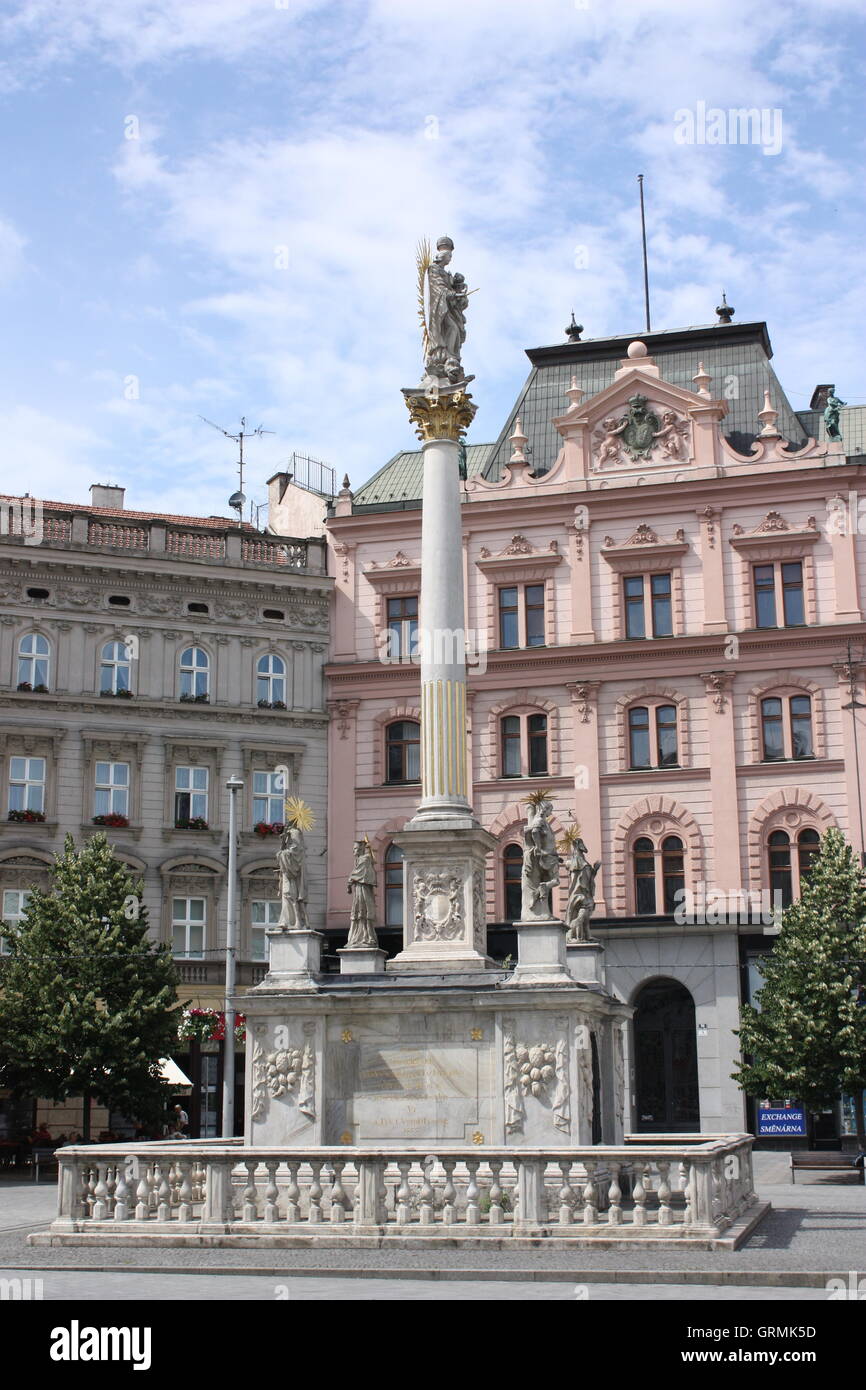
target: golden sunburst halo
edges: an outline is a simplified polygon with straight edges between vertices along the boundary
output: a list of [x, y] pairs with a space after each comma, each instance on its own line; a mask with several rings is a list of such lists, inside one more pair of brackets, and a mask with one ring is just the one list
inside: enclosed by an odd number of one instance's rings
[[580, 837], [580, 826], [576, 821], [567, 825], [560, 839], [557, 843], [557, 849], [563, 853], [568, 853]]
[[538, 806], [544, 802], [552, 800], [552, 790], [549, 788], [538, 788], [530, 793], [525, 799], [525, 804], [534, 807]]
[[301, 797], [292, 796], [285, 799], [285, 823], [301, 831], [308, 831], [315, 825], [315, 817], [311, 809]]

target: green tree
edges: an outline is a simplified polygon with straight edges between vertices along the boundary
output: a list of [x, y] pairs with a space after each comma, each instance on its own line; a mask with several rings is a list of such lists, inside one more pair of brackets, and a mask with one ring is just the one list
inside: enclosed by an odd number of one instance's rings
[[83, 1096], [83, 1134], [89, 1139], [91, 1101], [145, 1119], [157, 1119], [165, 1105], [166, 1089], [159, 1077], [159, 1059], [169, 1053], [177, 1038], [176, 968], [167, 946], [156, 945], [147, 935], [147, 914], [142, 902], [142, 885], [114, 855], [105, 835], [96, 833], [77, 851], [71, 836], [66, 837], [63, 854], [56, 855], [51, 892], [34, 890], [20, 924], [2, 927], [12, 952], [0, 977], [0, 1084], [54, 1101]]
[[818, 856], [801, 880], [801, 899], [784, 910], [774, 949], [762, 961], [763, 984], [756, 997], [761, 1009], [742, 1005], [739, 1037], [743, 1053], [750, 1057], [733, 1076], [748, 1094], [779, 1100], [791, 1096], [813, 1110], [833, 1104], [842, 1090], [854, 1094], [859, 1143], [865, 1148], [863, 1101], [866, 1084], [866, 883], [855, 854], [837, 829], [825, 833]]

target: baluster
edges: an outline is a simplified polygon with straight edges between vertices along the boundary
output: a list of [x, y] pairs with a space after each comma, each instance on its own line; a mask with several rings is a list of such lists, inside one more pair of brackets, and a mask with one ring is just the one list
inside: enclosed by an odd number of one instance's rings
[[125, 1166], [118, 1164], [116, 1170], [115, 1198], [113, 1216], [115, 1221], [126, 1221], [129, 1217], [129, 1204], [130, 1190], [127, 1180], [127, 1172]]
[[409, 1178], [412, 1161], [398, 1160], [397, 1165], [400, 1175], [400, 1181], [396, 1195], [396, 1221], [398, 1225], [410, 1224], [412, 1218], [411, 1211], [411, 1188]]
[[634, 1203], [633, 1224], [637, 1226], [644, 1226], [647, 1221], [646, 1198], [646, 1189], [644, 1185], [644, 1177], [647, 1165], [642, 1160], [636, 1160], [633, 1165], [634, 1180], [633, 1185], [633, 1199]]
[[312, 1177], [309, 1189], [309, 1200], [308, 1223], [315, 1224], [320, 1222], [322, 1217], [321, 1202], [323, 1190], [319, 1178], [323, 1164], [321, 1160], [311, 1160], [310, 1165], [312, 1172]]
[[73, 1160], [72, 1169], [71, 1215], [73, 1220], [84, 1220], [88, 1219], [86, 1168], [79, 1160]]
[[187, 1160], [179, 1160], [178, 1165], [180, 1176], [178, 1218], [179, 1222], [188, 1222], [192, 1220], [193, 1214], [193, 1199], [192, 1162]]
[[179, 1205], [180, 1200], [179, 1193], [179, 1177], [177, 1160], [172, 1160], [169, 1167], [168, 1177], [170, 1188], [170, 1206], [174, 1208]]
[[114, 1164], [109, 1164], [106, 1168], [106, 1186], [107, 1192], [106, 1205], [107, 1209], [106, 1214], [109, 1219], [113, 1216], [117, 1179], [118, 1165]]
[[621, 1203], [622, 1191], [619, 1181], [619, 1177], [621, 1166], [618, 1162], [611, 1162], [611, 1177], [609, 1187], [608, 1225], [618, 1225], [622, 1223], [622, 1207]]
[[192, 1164], [192, 1199], [194, 1203], [203, 1201], [204, 1170], [199, 1158], [194, 1158]]
[[93, 1221], [100, 1221], [106, 1219], [108, 1212], [108, 1190], [106, 1182], [107, 1164], [99, 1162], [96, 1169], [97, 1177], [93, 1191], [94, 1201], [92, 1217]]
[[445, 1180], [443, 1192], [442, 1223], [448, 1225], [454, 1224], [456, 1213], [455, 1201], [456, 1191], [453, 1179], [453, 1175], [457, 1160], [451, 1159], [443, 1159], [442, 1164], [445, 1175]]
[[279, 1201], [279, 1191], [276, 1180], [276, 1174], [279, 1164], [279, 1160], [267, 1160], [265, 1164], [267, 1172], [267, 1180], [265, 1192], [265, 1209], [264, 1220], [268, 1223], [273, 1223], [280, 1220]]
[[136, 1190], [137, 1200], [135, 1210], [135, 1221], [148, 1221], [150, 1214], [150, 1202], [151, 1186], [149, 1165], [141, 1162], [139, 1172], [139, 1179]]
[[340, 1224], [345, 1220], [346, 1212], [349, 1202], [348, 1196], [342, 1185], [342, 1175], [346, 1165], [344, 1161], [334, 1160], [332, 1164], [332, 1170], [333, 1174], [330, 1192], [330, 1219], [333, 1224]]
[[247, 1181], [243, 1191], [243, 1220], [252, 1222], [258, 1219], [258, 1207], [256, 1181], [256, 1171], [258, 1164], [257, 1160], [243, 1162], [247, 1173]]
[[658, 1198], [659, 1202], [658, 1225], [665, 1226], [672, 1224], [673, 1213], [670, 1205], [671, 1191], [669, 1180], [670, 1161], [664, 1160], [658, 1160], [656, 1165], [659, 1174]]
[[572, 1224], [575, 1199], [575, 1194], [570, 1181], [572, 1160], [567, 1159], [557, 1161], [562, 1177], [562, 1184], [559, 1190], [559, 1225], [567, 1225]]
[[468, 1176], [466, 1192], [465, 1224], [476, 1225], [480, 1223], [479, 1189], [477, 1179], [478, 1170], [480, 1165], [480, 1160], [466, 1159], [466, 1165]]
[[155, 1165], [155, 1175], [158, 1180], [158, 1196], [157, 1221], [166, 1222], [171, 1219], [170, 1194], [171, 1195], [167, 1164], [163, 1163]]
[[299, 1161], [291, 1160], [286, 1162], [289, 1172], [289, 1181], [286, 1192], [286, 1222], [297, 1222], [301, 1220], [300, 1205], [300, 1188], [298, 1180]]
[[433, 1223], [434, 1217], [434, 1191], [431, 1180], [433, 1165], [436, 1160], [429, 1157], [422, 1162], [423, 1177], [419, 1197], [419, 1221], [421, 1225], [428, 1225]]
[[588, 1160], [584, 1163], [586, 1174], [583, 1190], [584, 1203], [583, 1208], [583, 1224], [588, 1226], [598, 1223], [598, 1216], [597, 1197], [595, 1183], [596, 1173], [598, 1165], [597, 1161]]
[[722, 1172], [722, 1161], [714, 1158], [711, 1163], [712, 1191], [712, 1220], [716, 1224], [723, 1213], [722, 1188], [723, 1183]]
[[694, 1221], [694, 1198], [695, 1194], [694, 1167], [689, 1162], [682, 1165], [686, 1171], [686, 1184], [684, 1190], [684, 1199], [685, 1203], [683, 1221], [685, 1225], [692, 1225]]
[[94, 1219], [94, 1206], [96, 1201], [95, 1192], [97, 1177], [97, 1171], [95, 1166], [88, 1164], [86, 1168], [86, 1191], [85, 1200], [88, 1210], [89, 1219]]
[[501, 1171], [503, 1164], [502, 1160], [494, 1160], [490, 1159], [489, 1164], [493, 1177], [489, 1195], [490, 1203], [489, 1224], [495, 1225], [503, 1223], [504, 1213], [502, 1202], [503, 1191], [500, 1182]]

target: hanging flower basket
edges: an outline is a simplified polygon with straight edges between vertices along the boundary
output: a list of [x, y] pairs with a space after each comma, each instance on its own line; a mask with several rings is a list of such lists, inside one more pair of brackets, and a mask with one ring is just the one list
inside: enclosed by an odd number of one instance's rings
[[[223, 1041], [225, 1037], [225, 1016], [223, 1012], [211, 1009], [192, 1008], [184, 1010], [178, 1033], [179, 1041], [196, 1041], [200, 1044]], [[236, 1014], [235, 1038], [238, 1043], [244, 1043], [246, 1036], [246, 1015]]]
[[128, 827], [130, 823], [128, 817], [119, 813], [109, 813], [92, 817], [92, 823], [95, 825], [105, 826], [113, 828], [124, 828]]
[[282, 835], [284, 828], [284, 823], [280, 822], [269, 823], [261, 821], [254, 824], [254, 833], [259, 836], [264, 837]]

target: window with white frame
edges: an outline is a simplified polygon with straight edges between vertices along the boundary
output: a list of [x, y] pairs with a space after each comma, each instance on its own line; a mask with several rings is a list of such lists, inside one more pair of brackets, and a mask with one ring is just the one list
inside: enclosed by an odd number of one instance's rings
[[206, 701], [209, 695], [209, 685], [210, 663], [208, 653], [199, 647], [191, 646], [182, 651], [179, 664], [180, 688], [179, 692], [181, 699], [189, 699]]
[[41, 757], [12, 756], [9, 761], [9, 777], [8, 808], [9, 812], [30, 811], [41, 814], [45, 811], [46, 771], [46, 759]]
[[267, 653], [259, 658], [257, 663], [256, 696], [258, 705], [286, 705], [286, 665], [283, 658], [273, 653]]
[[768, 696], [761, 700], [762, 761], [811, 759], [815, 756], [812, 721], [812, 702], [810, 696], [797, 694], [789, 696]]
[[95, 769], [94, 816], [118, 815], [129, 818], [130, 765], [126, 762], [96, 761]]
[[172, 897], [172, 951], [175, 956], [195, 959], [204, 957], [206, 936], [206, 900], [201, 897]]
[[129, 659], [127, 643], [120, 641], [112, 641], [102, 645], [100, 662], [100, 692], [107, 694], [118, 694], [119, 692], [131, 690], [131, 663]]
[[253, 824], [283, 824], [285, 815], [285, 803], [284, 774], [278, 771], [253, 771]]
[[[2, 897], [2, 921], [7, 924], [17, 926], [25, 915], [31, 894], [31, 889], [4, 889]], [[10, 950], [8, 940], [0, 934], [0, 955], [9, 954]]]
[[37, 633], [27, 633], [20, 639], [18, 647], [17, 682], [18, 686], [29, 686], [34, 689], [49, 686], [50, 666], [50, 645], [47, 638]]
[[548, 719], [546, 714], [529, 713], [504, 715], [500, 721], [500, 775], [504, 778], [548, 775]]
[[208, 797], [209, 769], [202, 767], [178, 766], [175, 770], [175, 820], [176, 824], [195, 819], [208, 820]]
[[268, 951], [266, 933], [268, 929], [278, 924], [281, 911], [281, 903], [279, 899], [252, 899], [250, 906], [250, 959], [255, 962], [268, 961]]

